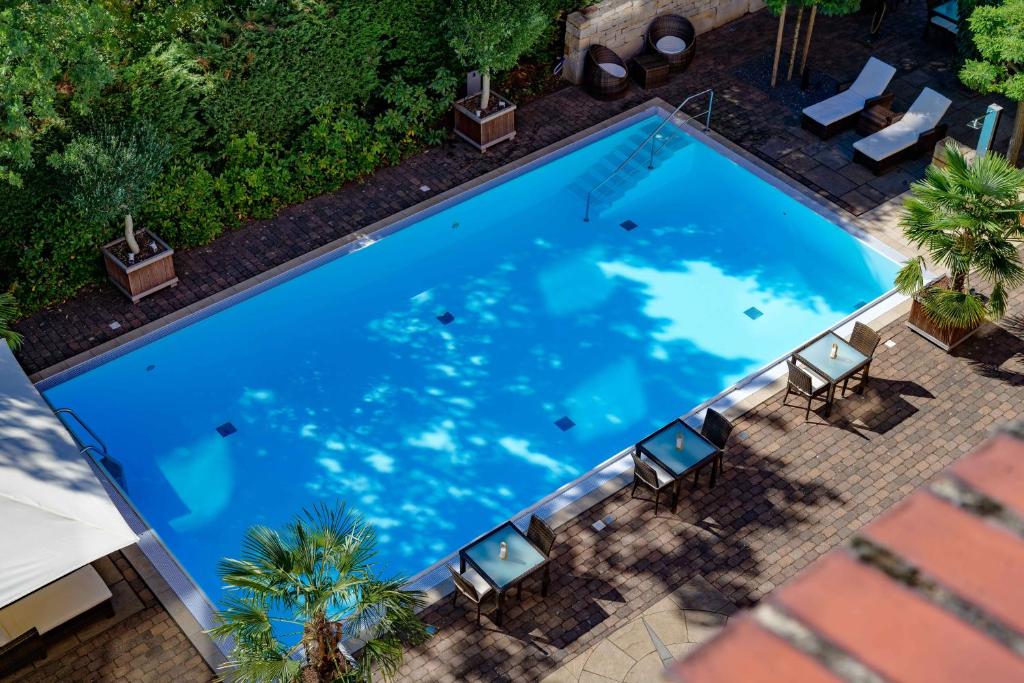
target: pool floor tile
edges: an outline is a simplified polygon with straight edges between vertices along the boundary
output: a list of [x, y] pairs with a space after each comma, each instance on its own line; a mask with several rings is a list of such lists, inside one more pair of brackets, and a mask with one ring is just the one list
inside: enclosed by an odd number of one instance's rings
[[556, 426], [563, 431], [567, 431], [573, 428], [577, 424], [567, 416], [563, 416], [563, 417], [555, 421]]
[[755, 307], [751, 307], [744, 311], [744, 314], [748, 316], [752, 320], [756, 320], [764, 315], [762, 311]]
[[442, 314], [437, 316], [437, 320], [443, 324], [447, 325], [454, 321], [455, 317], [451, 312], [446, 311]]
[[236, 427], [230, 422], [226, 422], [215, 429], [222, 437], [226, 437], [238, 431]]
[[638, 224], [631, 220], [626, 220], [619, 225], [627, 231], [631, 231], [638, 227]]

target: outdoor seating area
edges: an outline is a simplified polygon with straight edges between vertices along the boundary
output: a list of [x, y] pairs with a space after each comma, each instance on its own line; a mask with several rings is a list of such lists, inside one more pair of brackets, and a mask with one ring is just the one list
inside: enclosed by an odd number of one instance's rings
[[479, 626], [482, 612], [494, 611], [496, 625], [502, 626], [505, 604], [505, 594], [515, 589], [517, 598], [521, 597], [522, 586], [531, 576], [540, 575], [540, 595], [547, 596], [551, 570], [550, 559], [556, 535], [537, 515], [532, 515], [525, 535], [511, 520], [496, 528], [459, 551], [459, 569], [446, 565], [453, 581], [452, 604], [455, 605], [460, 594], [476, 607], [476, 621]]
[[845, 396], [851, 378], [857, 382], [856, 392], [861, 394], [868, 383], [870, 366], [881, 337], [868, 326], [857, 321], [849, 339], [845, 339], [833, 332], [828, 332], [797, 350], [787, 362], [788, 372], [785, 401], [792, 392], [807, 399], [805, 419], [809, 418], [813, 399], [823, 398], [826, 417], [830, 415], [835, 399], [835, 391], [841, 384], [841, 396]]
[[641, 88], [648, 89], [664, 85], [671, 74], [683, 72], [688, 68], [696, 53], [696, 32], [692, 23], [684, 17], [673, 15], [664, 15], [656, 18], [650, 25], [644, 35], [644, 51], [630, 59], [629, 65], [614, 51], [604, 45], [594, 44], [588, 48], [583, 71], [583, 83], [588, 93], [599, 100], [616, 100], [625, 96], [630, 87], [630, 75]]
[[675, 420], [635, 445], [633, 455], [634, 473], [631, 496], [635, 498], [638, 487], [653, 493], [656, 517], [659, 509], [661, 492], [671, 490], [671, 512], [675, 514], [680, 495], [683, 478], [692, 473], [693, 477], [692, 488], [698, 488], [701, 472], [710, 466], [709, 487], [713, 488], [721, 471], [724, 451], [733, 428], [731, 423], [716, 410], [708, 408], [700, 431], [695, 430], [682, 419]]

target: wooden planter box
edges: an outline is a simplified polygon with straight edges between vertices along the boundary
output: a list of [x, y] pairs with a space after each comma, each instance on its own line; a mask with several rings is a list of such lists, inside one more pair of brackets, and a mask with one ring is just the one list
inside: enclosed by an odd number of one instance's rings
[[919, 334], [944, 350], [948, 352], [975, 333], [980, 325], [972, 328], [950, 327], [941, 327], [933, 321], [922, 304], [915, 298], [912, 302], [910, 315], [907, 325], [910, 329]]
[[[175, 286], [178, 282], [175, 272], [173, 260], [173, 250], [157, 236], [149, 232], [141, 231], [137, 238], [142, 249], [139, 255], [140, 260], [131, 265], [125, 265], [111, 250], [126, 241], [123, 237], [104, 245], [102, 249], [106, 269], [111, 282], [135, 303], [144, 297], [166, 287]], [[145, 258], [149, 240], [155, 241], [162, 249], [159, 253]]]
[[491, 98], [505, 105], [488, 114], [477, 116], [476, 103], [479, 95], [473, 95], [456, 101], [454, 115], [454, 130], [456, 134], [477, 148], [482, 151], [499, 142], [514, 138], [515, 134], [515, 113], [516, 105], [499, 95], [492, 93]]

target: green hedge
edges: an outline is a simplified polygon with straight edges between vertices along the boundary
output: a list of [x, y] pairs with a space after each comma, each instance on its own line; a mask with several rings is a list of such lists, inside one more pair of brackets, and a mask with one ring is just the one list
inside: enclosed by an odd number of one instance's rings
[[[50, 126], [34, 132], [32, 162], [19, 168], [21, 187], [0, 182], [0, 291], [11, 288], [25, 313], [72, 296], [81, 286], [103, 278], [98, 246], [120, 234], [120, 225], [87, 221], [66, 203], [64, 189], [45, 159], [81, 132], [88, 132], [97, 120], [143, 120], [168, 136], [174, 155], [136, 216], [137, 225], [151, 227], [177, 249], [201, 245], [250, 219], [271, 217], [283, 207], [328, 192], [444, 139], [441, 124], [456, 91], [461, 70], [449, 50], [441, 27], [448, 4], [445, 0], [138, 0], [112, 4], [103, 0], [59, 0], [98, 17], [93, 23], [109, 33], [92, 39], [104, 47], [103, 57], [113, 75], [100, 94], [84, 102], [68, 96]], [[572, 3], [565, 0], [544, 0], [553, 23]], [[542, 60], [552, 62], [557, 48], [548, 37]], [[80, 59], [85, 46], [67, 51]]]

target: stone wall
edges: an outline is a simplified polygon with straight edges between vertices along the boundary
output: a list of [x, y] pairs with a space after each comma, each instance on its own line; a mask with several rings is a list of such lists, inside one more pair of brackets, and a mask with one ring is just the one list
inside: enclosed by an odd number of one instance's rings
[[574, 12], [568, 17], [565, 40], [565, 62], [562, 75], [571, 82], [578, 83], [582, 80], [583, 59], [590, 44], [601, 44], [613, 50], [626, 60], [641, 52], [646, 28], [654, 18], [662, 14], [676, 14], [687, 18], [693, 23], [698, 35], [765, 7], [763, 0], [603, 0], [597, 4], [580, 12]]

